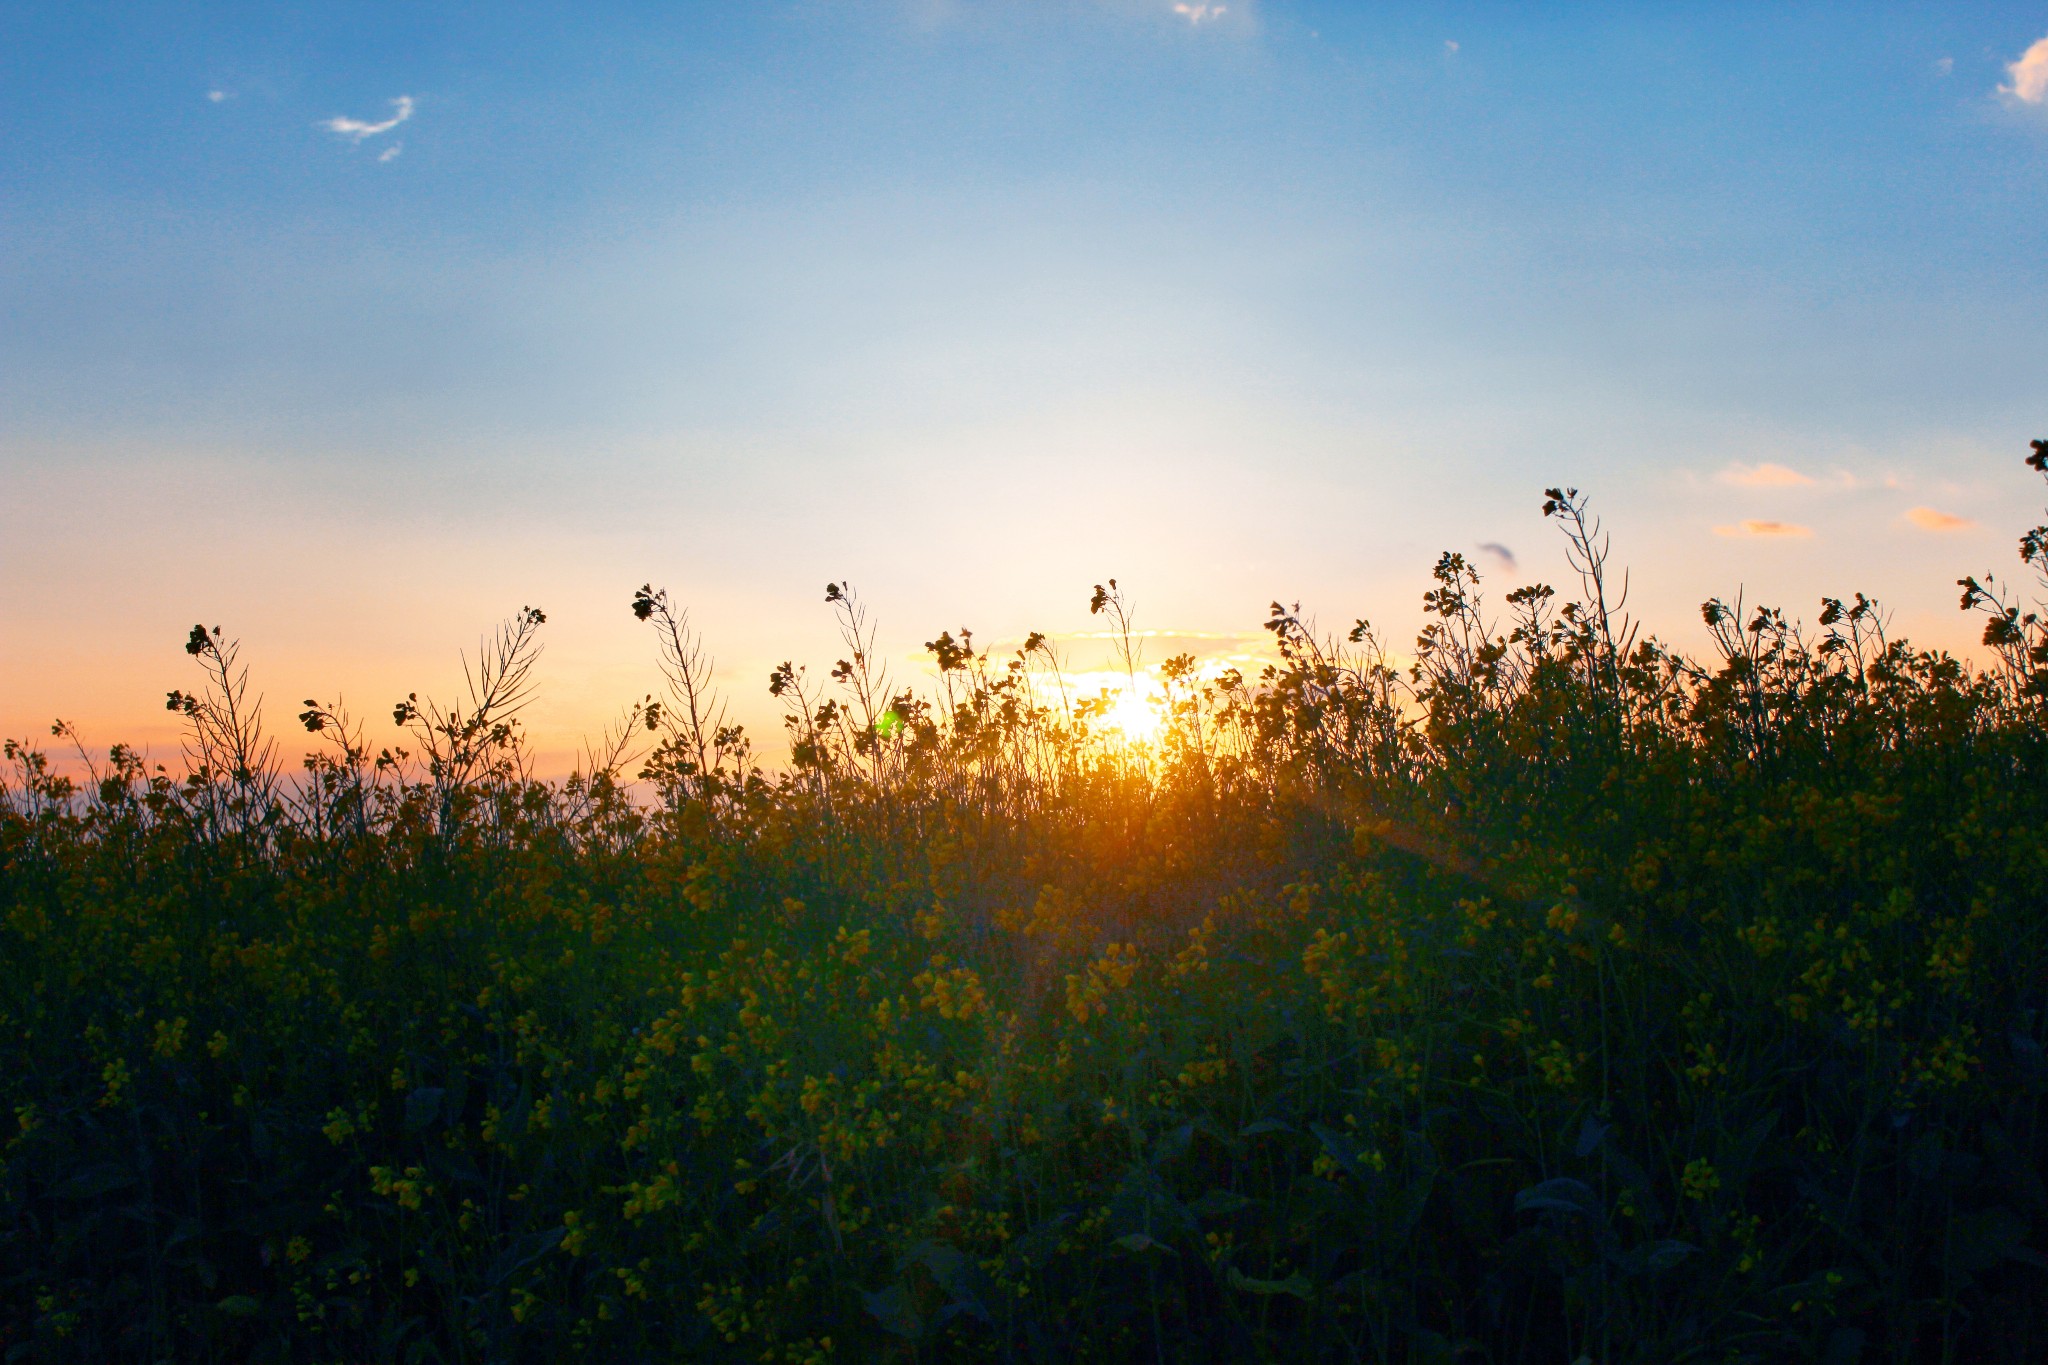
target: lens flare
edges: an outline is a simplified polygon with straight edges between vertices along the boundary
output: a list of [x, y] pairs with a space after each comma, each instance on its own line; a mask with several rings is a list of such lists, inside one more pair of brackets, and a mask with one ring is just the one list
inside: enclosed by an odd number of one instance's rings
[[1137, 744], [1154, 744], [1160, 739], [1165, 728], [1166, 712], [1165, 699], [1154, 679], [1141, 675], [1133, 681], [1121, 681], [1112, 689], [1106, 690], [1105, 697], [1114, 694], [1102, 714], [1102, 724], [1121, 733], [1127, 741]]

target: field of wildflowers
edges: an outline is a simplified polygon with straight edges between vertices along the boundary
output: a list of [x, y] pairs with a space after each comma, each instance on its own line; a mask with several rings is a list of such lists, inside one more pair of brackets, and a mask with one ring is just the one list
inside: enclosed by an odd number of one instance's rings
[[[165, 771], [120, 748], [76, 779], [19, 741], [0, 798], [0, 1353], [9, 1361], [1420, 1361], [2038, 1361], [2048, 1357], [2048, 626], [1998, 582], [1964, 580], [1964, 606], [1987, 617], [1983, 667], [1887, 640], [1874, 603], [1827, 601], [1811, 634], [1776, 611], [1708, 603], [1715, 655], [1694, 661], [1638, 633], [1614, 605], [1603, 543], [1578, 494], [1551, 489], [1543, 509], [1571, 541], [1578, 585], [1513, 591], [1496, 623], [1462, 557], [1442, 558], [1412, 668], [1394, 668], [1367, 624], [1327, 640], [1278, 603], [1268, 624], [1280, 662], [1257, 678], [1164, 667], [1168, 714], [1157, 739], [1137, 744], [1064, 695], [1044, 640], [1004, 659], [943, 633], [929, 696], [890, 683], [857, 596], [831, 584], [847, 654], [826, 680], [778, 667], [791, 756], [771, 772], [721, 712], [687, 617], [651, 585], [634, 596], [668, 680], [561, 782], [531, 774], [516, 725], [545, 617], [525, 609], [488, 644], [458, 705], [410, 697], [393, 709], [404, 744], [374, 749], [339, 706], [304, 704], [311, 756], [288, 768], [254, 712], [231, 640], [195, 627], [185, 771]], [[2027, 569], [2048, 571], [2047, 528], [2022, 541]], [[1114, 582], [1093, 606], [1128, 627]]]

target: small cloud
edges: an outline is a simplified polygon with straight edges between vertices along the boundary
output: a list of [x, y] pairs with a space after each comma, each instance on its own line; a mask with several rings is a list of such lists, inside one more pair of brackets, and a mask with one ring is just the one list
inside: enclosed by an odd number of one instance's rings
[[1812, 477], [1783, 465], [1767, 462], [1751, 465], [1736, 462], [1729, 465], [1719, 476], [1722, 482], [1742, 487], [1756, 488], [1810, 486], [1816, 482]]
[[1804, 538], [1813, 535], [1811, 528], [1801, 525], [1773, 520], [1757, 520], [1751, 519], [1732, 525], [1717, 526], [1713, 529], [1717, 535], [1741, 538]]
[[224, 102], [233, 97], [233, 93], [217, 88], [206, 91], [206, 97], [208, 101], [217, 104]]
[[1488, 557], [1497, 567], [1506, 572], [1511, 573], [1518, 571], [1518, 561], [1510, 548], [1498, 542], [1482, 542], [1478, 546], [1479, 551]]
[[380, 152], [376, 159], [380, 163], [387, 163], [397, 158], [403, 150], [403, 142], [398, 142]]
[[1220, 18], [1227, 12], [1227, 5], [1204, 3], [1175, 3], [1172, 8], [1174, 13], [1184, 17], [1193, 25], [1197, 25]]
[[1945, 56], [1938, 59], [1933, 65], [1934, 73], [1939, 77], [1946, 77], [1952, 74], [1954, 67], [1954, 58]]
[[2012, 84], [1998, 86], [1998, 93], [2020, 103], [2038, 105], [2048, 103], [2048, 38], [2043, 38], [2032, 44], [2017, 61], [2008, 64], [2006, 68]]
[[415, 105], [412, 97], [403, 95], [392, 101], [393, 116], [385, 121], [373, 123], [342, 116], [322, 121], [318, 126], [358, 144], [367, 138], [386, 133], [412, 117]]
[[1942, 512], [1932, 507], [1914, 507], [1904, 514], [1904, 519], [1920, 529], [1936, 532], [1954, 532], [1974, 528], [1976, 523], [1970, 519]]
[[1454, 40], [1446, 40], [1443, 46], [1443, 50], [1447, 56], [1456, 54], [1460, 49], [1460, 44]]

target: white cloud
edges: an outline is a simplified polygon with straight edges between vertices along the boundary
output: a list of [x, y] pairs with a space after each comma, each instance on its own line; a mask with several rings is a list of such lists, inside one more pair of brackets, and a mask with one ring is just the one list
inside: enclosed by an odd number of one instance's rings
[[403, 142], [398, 142], [383, 150], [376, 159], [380, 163], [387, 163], [397, 158], [403, 150]]
[[1954, 58], [1945, 56], [1938, 59], [1933, 65], [1933, 70], [1938, 77], [1946, 77], [1952, 74], [1954, 67]]
[[208, 90], [206, 94], [208, 101], [218, 104], [224, 102], [232, 97], [231, 93], [217, 88]]
[[1973, 528], [1977, 524], [1970, 519], [1942, 512], [1934, 508], [1922, 506], [1913, 508], [1904, 514], [1905, 520], [1922, 529], [1937, 532], [1954, 532]]
[[1219, 18], [1227, 12], [1227, 5], [1204, 3], [1175, 3], [1172, 8], [1174, 13], [1187, 18], [1191, 25], [1199, 25], [1205, 22]]
[[1802, 525], [1772, 520], [1761, 520], [1749, 519], [1734, 525], [1715, 526], [1714, 530], [1717, 535], [1742, 538], [1804, 538], [1813, 535], [1811, 528]]
[[373, 123], [342, 116], [322, 121], [318, 126], [358, 144], [367, 138], [383, 134], [409, 119], [414, 111], [414, 102], [411, 96], [402, 95], [393, 101], [393, 116], [385, 121]]
[[2008, 64], [2006, 69], [2012, 84], [1998, 86], [1999, 93], [2021, 103], [2036, 105], [2048, 104], [2048, 38], [2043, 38], [2032, 44], [2018, 60]]
[[1808, 486], [1816, 482], [1812, 477], [1783, 465], [1767, 462], [1751, 465], [1735, 462], [1724, 469], [1719, 476], [1722, 482], [1737, 486], [1754, 488]]
[[1446, 55], [1452, 55], [1457, 53], [1460, 49], [1460, 44], [1454, 40], [1446, 40], [1444, 44], [1444, 51]]

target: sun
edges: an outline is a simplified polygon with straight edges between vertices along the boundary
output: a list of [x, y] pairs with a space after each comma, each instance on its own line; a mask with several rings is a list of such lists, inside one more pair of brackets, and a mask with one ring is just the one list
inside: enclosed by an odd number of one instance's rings
[[1102, 723], [1120, 732], [1127, 741], [1137, 744], [1154, 744], [1160, 739], [1165, 728], [1165, 707], [1163, 697], [1154, 695], [1156, 687], [1149, 678], [1140, 678], [1133, 683], [1124, 681], [1115, 690], [1114, 698], [1102, 713]]

